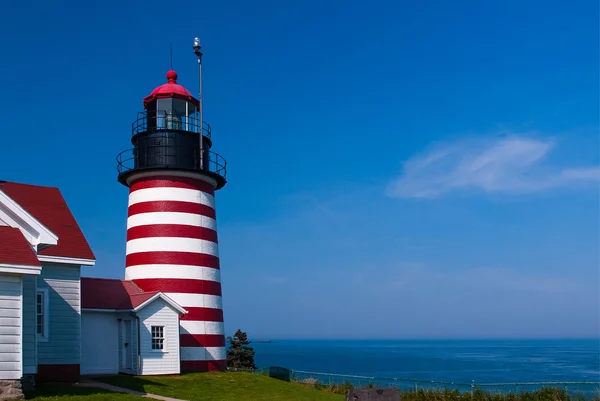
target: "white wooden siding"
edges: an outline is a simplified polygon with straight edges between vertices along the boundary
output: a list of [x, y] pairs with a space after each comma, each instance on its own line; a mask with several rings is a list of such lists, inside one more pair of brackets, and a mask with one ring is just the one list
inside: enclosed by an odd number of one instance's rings
[[48, 288], [49, 293], [48, 302], [49, 306], [48, 333], [48, 341], [38, 341], [38, 364], [80, 364], [81, 319], [80, 310], [80, 266], [75, 266], [44, 263], [41, 275], [37, 277], [37, 288]]
[[20, 379], [22, 376], [22, 327], [21, 323], [22, 305], [22, 287], [21, 276], [13, 275], [0, 275], [0, 379]]
[[23, 373], [28, 374], [33, 374], [37, 373], [37, 350], [36, 311], [36, 302], [37, 304], [36, 294], [37, 284], [36, 286], [37, 276], [26, 275], [22, 277], [23, 283], [23, 344]]
[[[179, 327], [178, 312], [174, 309], [162, 299], [158, 299], [138, 312], [141, 326], [140, 335], [141, 369], [140, 374], [144, 375], [167, 374], [180, 374], [180, 368]], [[151, 330], [151, 326], [164, 326], [165, 344], [165, 352], [152, 351]]]
[[115, 313], [93, 312], [88, 312], [84, 311], [82, 314], [82, 345], [81, 374], [117, 374], [119, 371], [119, 335], [117, 317]]

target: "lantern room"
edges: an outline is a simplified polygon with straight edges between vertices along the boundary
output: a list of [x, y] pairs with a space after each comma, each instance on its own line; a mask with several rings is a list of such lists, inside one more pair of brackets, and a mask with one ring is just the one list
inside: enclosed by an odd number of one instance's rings
[[181, 85], [177, 83], [178, 74], [171, 69], [166, 75], [168, 82], [158, 87], [148, 96], [143, 101], [146, 112], [147, 120], [147, 127], [150, 129], [172, 129], [199, 132], [199, 116], [196, 114], [199, 110], [199, 101], [193, 97], [191, 93]]
[[133, 172], [162, 169], [169, 169], [199, 172], [213, 178], [217, 183], [217, 189], [226, 184], [226, 162], [221, 156], [211, 151], [212, 143], [210, 125], [202, 120], [202, 104], [186, 88], [177, 83], [178, 76], [175, 71], [171, 70], [166, 73], [167, 83], [159, 86], [143, 99], [144, 111], [138, 113], [137, 119], [132, 123], [132, 134], [131, 141], [133, 148], [120, 153], [117, 158], [120, 183], [127, 185], [127, 180]]

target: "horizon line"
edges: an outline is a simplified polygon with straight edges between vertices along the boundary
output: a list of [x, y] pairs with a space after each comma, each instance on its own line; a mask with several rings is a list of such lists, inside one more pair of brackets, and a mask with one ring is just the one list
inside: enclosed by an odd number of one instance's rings
[[589, 340], [600, 341], [600, 336], [596, 337], [587, 336], [577, 337], [434, 337], [424, 337], [422, 338], [412, 337], [361, 337], [283, 337], [248, 336], [249, 341], [273, 341], [277, 340], [310, 341], [541, 341], [539, 340], [550, 341], [581, 340]]

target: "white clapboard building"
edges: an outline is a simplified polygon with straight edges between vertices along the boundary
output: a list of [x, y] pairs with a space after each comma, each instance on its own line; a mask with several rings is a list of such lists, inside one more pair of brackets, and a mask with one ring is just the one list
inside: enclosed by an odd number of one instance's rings
[[121, 373], [138, 374], [179, 374], [180, 367], [179, 320], [187, 311], [160, 291], [144, 292], [131, 281], [81, 278], [82, 269], [95, 265], [95, 256], [58, 188], [0, 181], [0, 381], [19, 381], [33, 377], [38, 381], [77, 381], [81, 374]]

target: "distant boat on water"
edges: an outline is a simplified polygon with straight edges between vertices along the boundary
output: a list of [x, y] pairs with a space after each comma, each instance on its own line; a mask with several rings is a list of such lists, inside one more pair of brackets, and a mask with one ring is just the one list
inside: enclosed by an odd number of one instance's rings
[[252, 341], [252, 342], [257, 343], [273, 343], [273, 341], [268, 339], [260, 339], [256, 340]]

